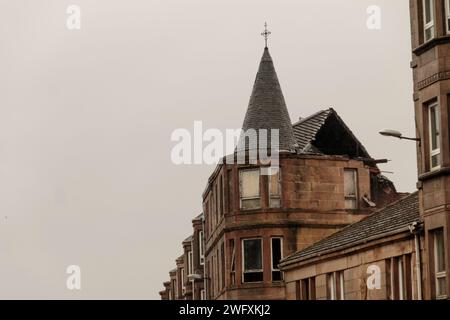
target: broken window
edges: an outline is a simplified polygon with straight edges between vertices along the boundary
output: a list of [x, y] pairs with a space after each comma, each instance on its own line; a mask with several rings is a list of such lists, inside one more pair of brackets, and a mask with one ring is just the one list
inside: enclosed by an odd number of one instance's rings
[[435, 25], [434, 20], [435, 22], [434, 5], [434, 0], [423, 0], [424, 23], [424, 33], [425, 41], [429, 41], [435, 37]]
[[259, 282], [263, 281], [263, 271], [262, 248], [262, 239], [247, 239], [242, 241], [243, 253], [243, 283], [255, 282]]
[[260, 208], [260, 173], [259, 169], [254, 169], [250, 170], [240, 170], [240, 185], [241, 209], [246, 210], [256, 209]]
[[430, 150], [431, 170], [440, 168], [440, 118], [439, 105], [436, 103], [432, 103], [434, 104], [429, 105], [429, 124], [430, 146]]
[[269, 175], [269, 204], [270, 208], [280, 208], [281, 206], [281, 173], [279, 168], [273, 175]]
[[271, 261], [272, 267], [272, 281], [277, 282], [277, 281], [281, 281], [283, 280], [282, 273], [278, 266], [283, 256], [282, 249], [282, 238], [276, 237], [278, 238], [272, 238], [271, 241], [271, 247], [272, 263]]
[[357, 179], [357, 171], [354, 169], [345, 169], [344, 172], [344, 181], [345, 203], [345, 208], [348, 209], [357, 209], [358, 205]]

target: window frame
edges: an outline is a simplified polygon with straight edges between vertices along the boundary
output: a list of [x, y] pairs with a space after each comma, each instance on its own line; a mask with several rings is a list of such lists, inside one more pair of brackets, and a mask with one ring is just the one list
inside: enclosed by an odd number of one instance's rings
[[204, 246], [204, 234], [203, 230], [200, 230], [199, 233], [199, 240], [198, 238], [199, 244], [198, 242], [199, 248], [199, 261], [200, 265], [204, 265], [205, 263]]
[[[273, 264], [273, 240], [275, 239], [279, 239], [280, 241], [280, 261], [282, 260], [284, 256], [283, 247], [283, 237], [279, 236], [275, 236], [270, 238], [270, 251], [271, 257], [270, 255], [271, 273], [271, 281], [274, 282], [280, 282], [284, 281], [283, 273], [280, 268], [276, 269], [275, 268]], [[280, 272], [280, 280], [274, 280], [273, 277], [273, 273], [275, 272]]]
[[[268, 176], [268, 185], [269, 207], [273, 209], [280, 208], [282, 207], [282, 194], [281, 173], [281, 168], [277, 168], [277, 170], [275, 174], [271, 175]], [[272, 194], [271, 191], [271, 180], [276, 174], [277, 176], [278, 190], [278, 194]], [[278, 204], [277, 205], [273, 205], [273, 200], [278, 200]]]
[[[239, 192], [240, 210], [247, 211], [252, 210], [256, 210], [261, 209], [261, 173], [260, 168], [248, 168], [246, 169], [240, 169], [239, 172]], [[252, 172], [252, 171], [256, 172], [257, 170], [258, 174], [258, 196], [248, 197], [243, 197], [243, 175], [248, 172]], [[243, 202], [247, 200], [259, 200], [259, 202], [258, 206], [250, 208], [244, 208], [243, 206]]]
[[445, 0], [445, 10], [446, 28], [446, 34], [449, 35], [450, 35], [450, 0]]
[[187, 275], [188, 277], [193, 274], [193, 252], [194, 251], [190, 250], [187, 255], [188, 260], [187, 263]]
[[[357, 210], [359, 207], [359, 198], [358, 177], [358, 169], [352, 168], [344, 168], [344, 189], [345, 209], [348, 210]], [[349, 172], [353, 173], [353, 179], [352, 179], [354, 184], [355, 194], [353, 195], [347, 195], [346, 192], [346, 178], [345, 176], [347, 172]], [[350, 208], [347, 205], [347, 200], [352, 201], [355, 203], [354, 207]]]
[[[423, 30], [424, 34], [423, 38], [425, 43], [430, 41], [434, 39], [436, 36], [436, 31], [435, 22], [436, 18], [435, 13], [435, 1], [433, 0], [424, 0], [422, 1], [423, 9]], [[430, 13], [431, 21], [427, 23], [427, 19], [426, 2], [429, 1], [430, 3], [430, 8], [431, 12]], [[427, 30], [428, 30], [431, 29], [431, 37], [427, 39]]]
[[330, 272], [332, 273], [327, 274], [326, 278], [327, 286], [327, 299], [333, 301], [337, 300], [336, 283], [335, 272]]
[[[441, 122], [440, 124], [441, 119], [441, 115], [438, 101], [431, 103], [427, 106], [428, 120], [429, 145], [429, 149], [430, 155], [429, 159], [430, 161], [430, 171], [439, 170], [441, 167]], [[433, 130], [432, 129], [433, 124], [432, 117], [432, 109], [436, 110], [435, 111], [435, 118], [434, 125], [437, 125], [436, 130], [437, 149], [433, 149], [433, 140], [434, 136], [432, 134]], [[433, 157], [435, 157], [438, 156], [438, 165], [433, 167]]]
[[[241, 250], [242, 268], [241, 277], [242, 275], [241, 282], [242, 284], [249, 283], [260, 283], [264, 281], [264, 255], [263, 257], [264, 251], [264, 243], [263, 238], [257, 237], [253, 237], [255, 238], [249, 238], [241, 239]], [[249, 270], [245, 270], [245, 248], [244, 243], [247, 241], [254, 241], [256, 240], [260, 241], [261, 245], [261, 269]], [[261, 273], [262, 275], [262, 280], [260, 281], [245, 281], [245, 274], [248, 273]]]
[[[447, 299], [448, 294], [447, 291], [448, 289], [446, 284], [447, 272], [446, 274], [445, 247], [445, 240], [443, 227], [439, 229], [433, 230], [432, 235], [433, 233], [433, 243], [434, 249], [433, 247], [434, 262], [435, 284], [435, 289], [436, 299]], [[439, 257], [438, 248], [438, 240], [437, 233], [440, 233], [442, 237], [441, 239], [442, 241], [442, 245], [444, 257], [443, 258], [444, 270], [442, 271], [438, 271], [438, 255]], [[446, 294], [444, 295], [439, 295], [439, 281], [440, 279], [444, 279], [445, 289]]]

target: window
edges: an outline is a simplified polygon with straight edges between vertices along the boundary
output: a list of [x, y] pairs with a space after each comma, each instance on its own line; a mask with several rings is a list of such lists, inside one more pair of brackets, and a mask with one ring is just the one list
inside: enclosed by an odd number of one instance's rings
[[193, 254], [192, 250], [188, 252], [188, 257], [187, 274], [188, 276], [192, 274], [193, 274]]
[[436, 103], [432, 103], [434, 104], [429, 105], [428, 109], [429, 113], [429, 125], [430, 147], [430, 164], [431, 170], [440, 169], [440, 118], [439, 105]]
[[445, 0], [445, 4], [446, 18], [446, 22], [447, 34], [450, 34], [450, 0]]
[[218, 206], [219, 212], [220, 217], [222, 217], [224, 209], [223, 206], [223, 181], [222, 176], [220, 176], [219, 181], [219, 202]]
[[235, 285], [235, 244], [234, 239], [230, 239], [230, 246], [231, 256], [230, 263], [231, 261], [230, 268], [230, 281], [231, 285]]
[[184, 268], [181, 268], [180, 271], [181, 277], [181, 281], [182, 295], [184, 295], [186, 290], [185, 285], [185, 272]]
[[199, 253], [200, 265], [204, 265], [204, 259], [205, 261], [204, 252], [204, 235], [203, 231], [199, 231]]
[[228, 186], [227, 194], [228, 194], [227, 200], [228, 206], [227, 205], [229, 214], [230, 213], [233, 211], [234, 207], [233, 202], [234, 204], [233, 191], [233, 172], [232, 170], [228, 170], [227, 174]]
[[279, 168], [276, 173], [272, 175], [269, 175], [269, 204], [270, 208], [280, 208], [281, 206], [281, 173]]
[[260, 208], [260, 172], [258, 168], [253, 170], [244, 170], [240, 171], [240, 187], [241, 205], [241, 209], [246, 210], [256, 209]]
[[424, 35], [425, 41], [429, 41], [435, 37], [435, 23], [434, 4], [434, 0], [423, 0], [424, 23]]
[[206, 293], [204, 289], [203, 288], [200, 292], [200, 299], [202, 300], [206, 300]]
[[336, 294], [335, 275], [334, 273], [331, 273], [327, 275], [327, 298], [330, 300], [336, 300]]
[[436, 299], [444, 299], [447, 297], [446, 288], [446, 270], [445, 255], [444, 236], [443, 229], [439, 229], [433, 232], [434, 254], [435, 281], [436, 289]]
[[387, 290], [387, 295], [390, 300], [408, 300], [412, 299], [413, 284], [412, 283], [413, 276], [411, 254], [401, 256], [388, 259], [386, 264]]
[[344, 181], [345, 203], [345, 208], [348, 209], [357, 209], [358, 207], [358, 202], [357, 179], [357, 170], [353, 169], [345, 169], [344, 172]]
[[326, 281], [327, 279], [327, 298], [330, 300], [344, 300], [345, 298], [345, 288], [344, 273], [345, 272], [341, 271], [339, 272], [335, 272], [327, 274]]
[[315, 278], [308, 278], [310, 279], [305, 279], [301, 280], [296, 283], [297, 289], [297, 300], [314, 300], [316, 299], [316, 295]]
[[243, 283], [255, 282], [259, 282], [263, 281], [263, 270], [262, 247], [262, 239], [246, 239], [242, 241], [243, 261]]
[[221, 253], [221, 289], [224, 289], [225, 287], [225, 245], [223, 242], [221, 245], [220, 255]]
[[282, 240], [283, 239], [278, 237], [276, 238], [272, 238], [271, 241], [271, 261], [272, 281], [276, 282], [278, 281], [282, 281], [283, 279], [282, 273], [280, 269], [279, 270], [278, 265], [283, 256]]

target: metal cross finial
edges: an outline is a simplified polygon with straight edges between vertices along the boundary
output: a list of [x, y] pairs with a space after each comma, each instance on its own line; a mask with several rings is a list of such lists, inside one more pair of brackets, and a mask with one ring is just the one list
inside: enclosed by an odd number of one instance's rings
[[268, 38], [271, 34], [271, 33], [272, 32], [268, 31], [267, 26], [267, 21], [264, 26], [265, 26], [265, 29], [263, 33], [262, 31], [261, 35], [264, 37], [265, 41], [265, 48], [267, 48]]

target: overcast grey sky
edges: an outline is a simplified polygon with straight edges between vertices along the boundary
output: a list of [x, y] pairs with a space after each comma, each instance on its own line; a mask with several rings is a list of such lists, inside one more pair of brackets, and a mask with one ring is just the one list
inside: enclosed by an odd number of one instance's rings
[[[181, 241], [191, 233], [191, 218], [201, 212], [201, 196], [212, 166], [174, 166], [170, 159], [172, 131], [178, 128], [192, 129], [194, 120], [202, 120], [206, 128], [237, 128], [241, 126], [264, 44], [261, 34], [266, 19], [272, 32], [269, 44], [292, 121], [332, 105], [375, 158], [388, 158], [393, 161], [382, 167], [401, 191], [414, 191], [416, 178], [415, 143], [383, 138], [376, 133], [383, 128], [393, 128], [414, 136], [408, 0], [271, 0], [132, 0], [0, 0], [0, 298], [120, 298], [155, 299], [181, 251]], [[69, 291], [66, 287], [66, 266], [79, 265], [82, 271], [82, 291]], [[66, 9], [71, 3], [81, 7], [81, 30], [69, 31], [66, 27]], [[382, 10], [382, 30], [370, 31], [366, 26], [368, 5], [379, 5]]]

